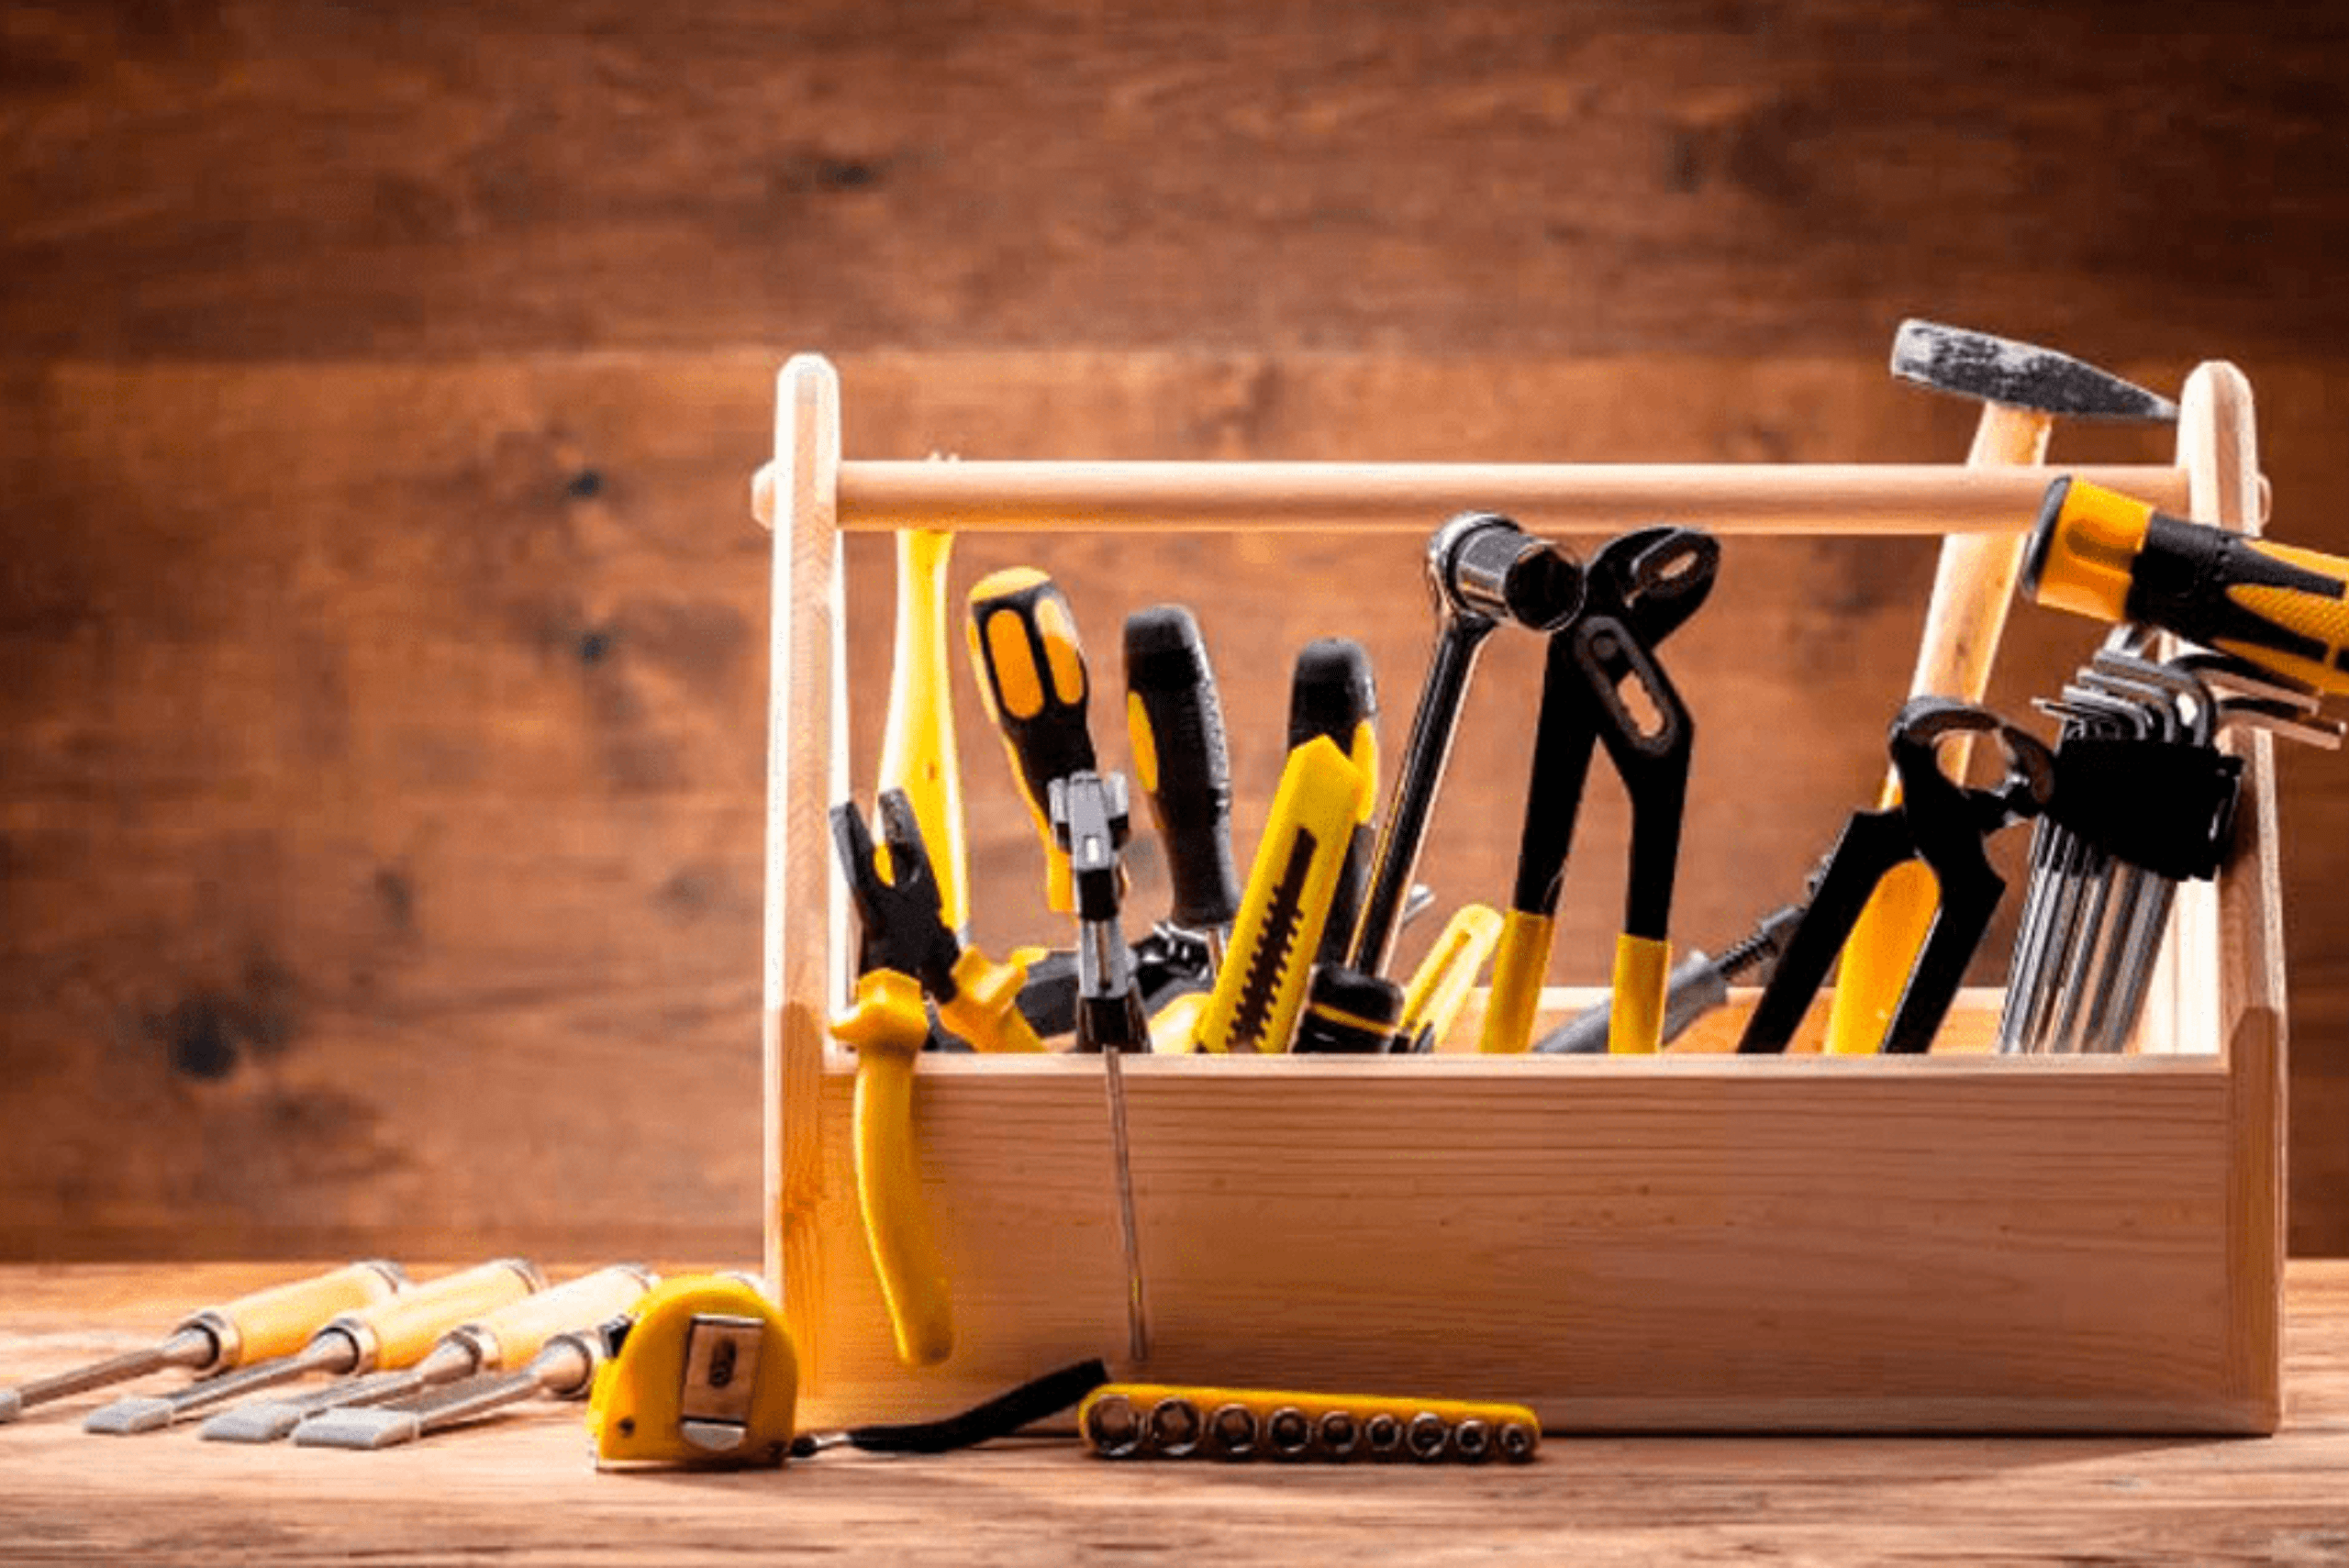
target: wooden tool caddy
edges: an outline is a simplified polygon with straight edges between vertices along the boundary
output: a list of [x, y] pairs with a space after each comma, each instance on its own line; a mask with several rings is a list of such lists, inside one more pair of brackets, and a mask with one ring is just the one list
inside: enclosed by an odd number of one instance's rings
[[[1127, 1063], [1135, 1186], [1159, 1380], [1508, 1398], [1533, 1405], [1551, 1429], [2268, 1431], [2277, 1424], [2283, 1243], [2284, 996], [2270, 740], [2250, 734], [2238, 845], [2219, 882], [2182, 887], [2136, 1051], [2128, 1056], [1305, 1058], [1137, 1057]], [[925, 1056], [915, 1112], [930, 1206], [952, 1283], [958, 1346], [943, 1366], [915, 1373], [898, 1364], [862, 1232], [850, 1147], [852, 1059], [827, 1038], [852, 956], [825, 811], [848, 792], [840, 533], [898, 528], [1383, 529], [1405, 543], [1462, 508], [1504, 510], [1537, 532], [1601, 532], [1634, 517], [1736, 533], [1943, 533], [2014, 528], [2032, 517], [2051, 471], [1925, 465], [1623, 466], [841, 462], [838, 380], [828, 362], [802, 355], [780, 373], [774, 473], [770, 806], [764, 950], [766, 1261], [799, 1342], [806, 1421], [818, 1425], [934, 1414], [1127, 1342], [1123, 1286], [1098, 1058]], [[2176, 513], [2255, 529], [2264, 506], [2248, 385], [2230, 365], [2203, 365], [2186, 386], [2176, 465], [2073, 470]], [[1996, 1018], [1997, 991], [1965, 994], [1943, 1040], [1979, 1044]], [[1551, 990], [1540, 1028], [1595, 995]]]

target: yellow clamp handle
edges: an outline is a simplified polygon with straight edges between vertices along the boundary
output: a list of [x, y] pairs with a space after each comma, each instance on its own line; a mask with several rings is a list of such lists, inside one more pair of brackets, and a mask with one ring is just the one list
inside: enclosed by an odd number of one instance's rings
[[952, 1351], [952, 1304], [945, 1269], [930, 1226], [912, 1129], [912, 1103], [916, 1062], [930, 1031], [919, 986], [911, 976], [878, 969], [859, 977], [853, 1006], [832, 1021], [833, 1035], [858, 1051], [853, 1103], [854, 1164], [868, 1246], [902, 1362], [912, 1367], [935, 1365]]
[[1612, 1054], [1653, 1054], [1661, 1049], [1672, 950], [1667, 940], [1641, 937], [1627, 932], [1619, 934], [1615, 953], [1608, 1047]]
[[957, 934], [968, 927], [967, 855], [947, 647], [947, 572], [954, 535], [942, 530], [904, 529], [896, 535], [896, 644], [878, 785], [881, 790], [903, 789], [913, 807], [940, 894], [944, 923]]
[[1477, 1049], [1484, 1053], [1522, 1053], [1529, 1049], [1553, 941], [1553, 917], [1511, 907], [1504, 916]]

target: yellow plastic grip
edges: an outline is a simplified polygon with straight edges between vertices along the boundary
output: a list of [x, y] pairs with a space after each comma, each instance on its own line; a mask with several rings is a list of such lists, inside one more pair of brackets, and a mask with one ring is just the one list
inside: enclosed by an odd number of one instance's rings
[[2043, 518], [2032, 542], [2034, 559], [2028, 574], [2032, 597], [2041, 605], [2099, 619], [2116, 621], [2127, 619], [2126, 607], [2136, 560], [2145, 542], [2153, 513], [2151, 505], [2107, 489], [2074, 480], [2063, 483], [2055, 511]]
[[1326, 736], [1318, 736], [1289, 751], [1252, 869], [1233, 933], [1199, 1031], [1199, 1045], [1208, 1051], [1286, 1051], [1304, 1002], [1309, 973], [1369, 781]]
[[1650, 1054], [1660, 1051], [1670, 963], [1670, 943], [1665, 940], [1622, 933], [1618, 935], [1613, 973], [1608, 1049], [1611, 1054]]
[[540, 1289], [544, 1281], [531, 1263], [520, 1259], [502, 1259], [441, 1277], [336, 1319], [333, 1326], [346, 1329], [362, 1350], [359, 1371], [403, 1369], [423, 1357], [444, 1334]]
[[951, 971], [957, 991], [954, 1000], [939, 1005], [939, 1015], [948, 1029], [979, 1051], [989, 1052], [1041, 1052], [1047, 1049], [1016, 1005], [1029, 972], [1023, 963], [992, 963], [974, 947], [964, 947]]
[[381, 1262], [361, 1262], [306, 1278], [259, 1291], [191, 1318], [181, 1327], [226, 1328], [228, 1343], [222, 1344], [221, 1368], [281, 1358], [297, 1352], [320, 1328], [337, 1317], [389, 1298], [405, 1287], [405, 1278], [395, 1265]]
[[1494, 962], [1494, 973], [1478, 1043], [1480, 1053], [1521, 1053], [1528, 1050], [1553, 940], [1553, 920], [1550, 916], [1512, 908], [1504, 914]]
[[[698, 1274], [670, 1279], [644, 1296], [633, 1311], [631, 1327], [617, 1355], [597, 1368], [585, 1416], [598, 1466], [662, 1465], [782, 1465], [795, 1433], [798, 1379], [796, 1350], [783, 1317], [761, 1292], [735, 1275]], [[721, 1355], [729, 1375], [722, 1381], [713, 1374]]]
[[1493, 953], [1506, 924], [1502, 915], [1489, 906], [1472, 903], [1457, 909], [1425, 956], [1408, 986], [1396, 1032], [1408, 1041], [1428, 1033], [1433, 1051], [1442, 1049], [1487, 958]]
[[855, 1006], [833, 1023], [833, 1034], [859, 1052], [853, 1097], [853, 1149], [860, 1205], [868, 1244], [901, 1361], [913, 1368], [944, 1361], [952, 1350], [952, 1304], [944, 1265], [929, 1225], [912, 1128], [912, 1102], [916, 1061], [929, 1030], [918, 987], [911, 978], [893, 971], [873, 971], [859, 978]]
[[896, 534], [896, 638], [886, 724], [878, 782], [879, 790], [903, 789], [911, 801], [941, 896], [943, 918], [951, 930], [963, 931], [969, 921], [967, 853], [947, 648], [947, 576], [953, 535], [940, 530], [905, 529]]
[[1197, 1051], [1198, 1029], [1211, 997], [1205, 992], [1184, 992], [1169, 999], [1148, 1020], [1152, 1052], [1178, 1054]]
[[1063, 595], [1046, 574], [1031, 567], [1012, 567], [989, 574], [971, 589], [966, 630], [974, 669], [985, 707], [999, 732], [1046, 856], [1047, 901], [1054, 912], [1074, 912], [1074, 895], [1067, 854], [1056, 844], [1048, 815], [1047, 789], [1052, 780], [1097, 766], [1086, 719], [1089, 683], [1072, 614]]
[[[1842, 951], [1822, 1048], [1827, 1054], [1872, 1054], [1877, 1051], [1931, 927], [1940, 899], [1937, 880], [1921, 860], [1898, 863], [1877, 884]], [[1898, 791], [1887, 791], [1895, 804]]]
[[620, 1265], [605, 1268], [501, 1306], [466, 1326], [483, 1355], [482, 1371], [518, 1367], [527, 1362], [556, 1335], [591, 1329], [626, 1313], [656, 1282], [654, 1276], [636, 1266]]

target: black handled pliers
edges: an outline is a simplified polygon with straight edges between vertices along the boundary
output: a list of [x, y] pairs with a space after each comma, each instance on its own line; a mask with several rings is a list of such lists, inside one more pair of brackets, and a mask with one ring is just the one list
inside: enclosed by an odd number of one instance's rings
[[[2054, 795], [2056, 762], [2045, 744], [1979, 707], [1930, 695], [1905, 704], [1891, 727], [1888, 749], [1902, 796], [1894, 807], [1854, 813], [1819, 876], [1807, 912], [1789, 940], [1739, 1043], [1740, 1053], [1783, 1053], [1879, 881], [1898, 863], [1920, 859], [1932, 873], [1939, 889], [1939, 905], [1881, 1044], [1887, 1054], [1929, 1051], [2006, 886], [1990, 864], [1984, 845], [1990, 835], [2010, 823], [2039, 816]], [[1967, 786], [1943, 773], [1935, 752], [1940, 740], [1961, 733], [1993, 736], [2004, 752], [2004, 775], [1994, 787]]]

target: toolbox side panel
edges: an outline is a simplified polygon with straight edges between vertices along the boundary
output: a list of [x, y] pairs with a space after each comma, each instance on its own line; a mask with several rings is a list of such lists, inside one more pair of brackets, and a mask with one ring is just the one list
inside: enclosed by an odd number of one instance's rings
[[[2244, 1381], [2230, 1295], [2229, 1073], [2210, 1059], [1711, 1061], [1337, 1063], [1295, 1058], [1248, 1062], [1135, 1061], [1128, 1069], [1136, 1192], [1155, 1343], [1147, 1376], [1197, 1382], [1522, 1400], [1553, 1429], [2259, 1430], [2273, 1423], [2266, 1402]], [[826, 1075], [824, 1366], [808, 1416], [819, 1425], [936, 1414], [1123, 1343], [1121, 1275], [1097, 1063], [1052, 1059], [949, 1064], [923, 1074], [918, 1129], [953, 1284], [958, 1351], [945, 1366], [917, 1373], [897, 1365], [863, 1246], [847, 1156], [850, 1078]]]

